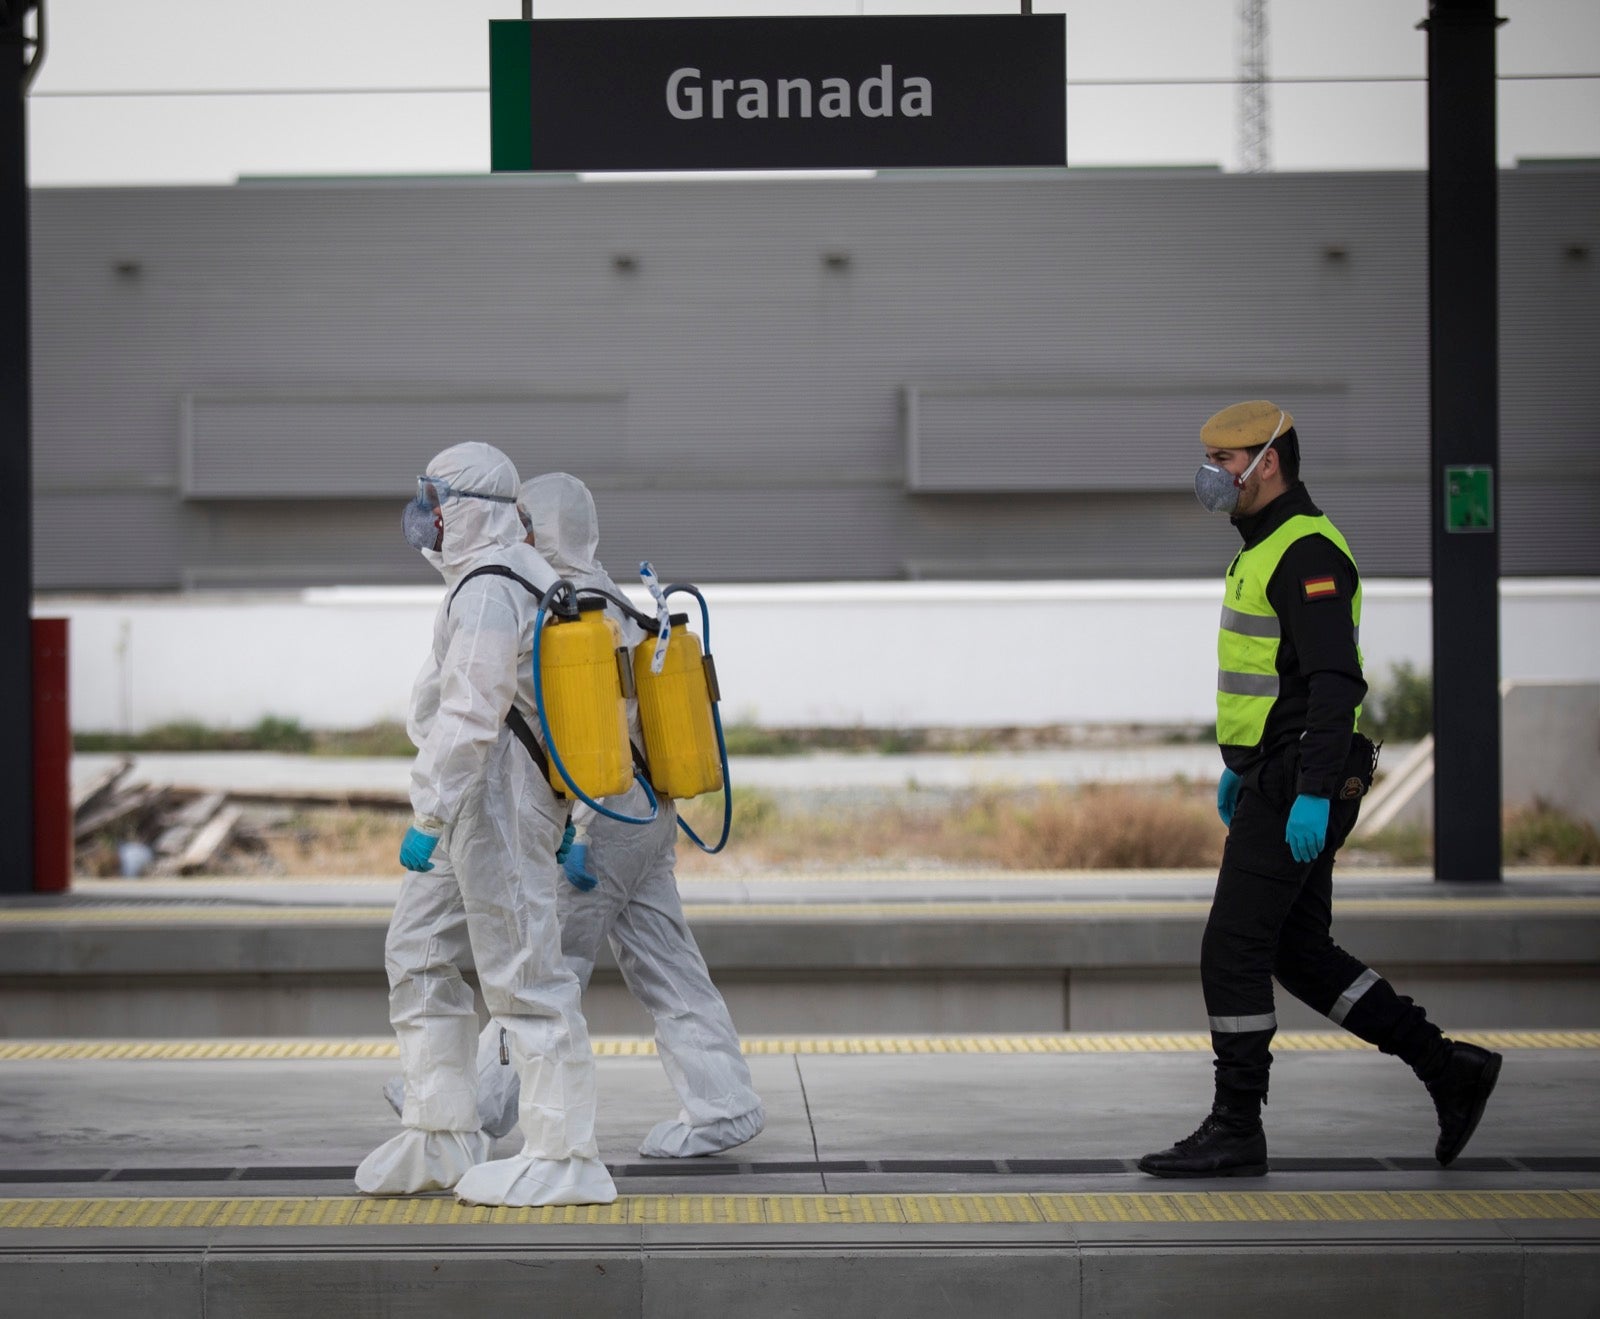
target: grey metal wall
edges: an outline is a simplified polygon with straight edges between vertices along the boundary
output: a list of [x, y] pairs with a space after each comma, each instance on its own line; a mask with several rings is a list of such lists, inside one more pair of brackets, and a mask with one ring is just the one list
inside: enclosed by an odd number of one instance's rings
[[[527, 474], [564, 467], [591, 482], [602, 516], [602, 555], [620, 572], [646, 554], [668, 575], [706, 581], [976, 576], [1211, 576], [1237, 543], [1188, 493], [1201, 420], [1226, 402], [1265, 394], [1297, 413], [1312, 492], [1345, 528], [1368, 575], [1425, 575], [1428, 557], [1425, 194], [1420, 174], [1267, 175], [1071, 172], [725, 183], [492, 179], [37, 191], [34, 196], [36, 587], [105, 589], [430, 580], [399, 536], [399, 506], [430, 453], [463, 437], [500, 443]], [[1512, 574], [1600, 574], [1600, 169], [1517, 169], [1502, 176], [1503, 569]]]

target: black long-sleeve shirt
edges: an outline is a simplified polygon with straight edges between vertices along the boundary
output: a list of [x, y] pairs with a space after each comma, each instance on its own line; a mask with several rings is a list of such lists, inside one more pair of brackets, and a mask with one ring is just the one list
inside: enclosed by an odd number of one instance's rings
[[[1313, 535], [1300, 538], [1285, 552], [1267, 586], [1267, 597], [1278, 617], [1282, 631], [1277, 657], [1281, 691], [1268, 717], [1259, 747], [1222, 746], [1223, 761], [1240, 775], [1298, 741], [1301, 753], [1297, 792], [1331, 799], [1343, 782], [1356, 711], [1366, 693], [1351, 616], [1351, 601], [1360, 581], [1354, 562], [1326, 536]], [[1292, 517], [1321, 515], [1303, 484], [1297, 484], [1255, 514], [1232, 519], [1248, 549], [1258, 544]]]

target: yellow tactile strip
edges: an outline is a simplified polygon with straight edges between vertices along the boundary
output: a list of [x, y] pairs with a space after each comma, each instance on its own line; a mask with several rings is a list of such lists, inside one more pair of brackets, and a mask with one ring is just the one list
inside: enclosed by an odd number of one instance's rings
[[[1133, 1034], [1071, 1033], [997, 1036], [746, 1037], [741, 1041], [745, 1055], [989, 1055], [1211, 1052], [1210, 1036], [1203, 1032]], [[205, 1040], [0, 1040], [0, 1061], [269, 1061], [398, 1059], [398, 1047], [392, 1039], [213, 1039]], [[1454, 1037], [1497, 1049], [1600, 1050], [1600, 1031], [1458, 1031]], [[1273, 1049], [1286, 1052], [1353, 1051], [1372, 1047], [1345, 1032], [1282, 1032], [1274, 1038]], [[655, 1041], [645, 1038], [602, 1038], [592, 1041], [596, 1056], [613, 1058], [646, 1057], [656, 1054]]]
[[892, 1224], [1171, 1224], [1295, 1222], [1333, 1223], [1600, 1219], [1600, 1191], [1368, 1191], [1364, 1192], [1161, 1192], [1106, 1194], [625, 1196], [610, 1205], [542, 1208], [493, 1208], [463, 1205], [444, 1195], [383, 1199], [361, 1197], [113, 1198], [0, 1199], [0, 1230], [296, 1228], [509, 1225], [562, 1226]]
[[[705, 903], [685, 905], [688, 917], [707, 920], [930, 919], [1149, 918], [1199, 916], [1209, 911], [1209, 899], [1144, 899], [1132, 894], [1127, 899], [1093, 900], [963, 901], [913, 900], [894, 902]], [[392, 910], [388, 906], [132, 904], [0, 910], [0, 926], [77, 925], [194, 925], [342, 923], [387, 923]], [[1600, 915], [1600, 897], [1498, 897], [1465, 898], [1369, 898], [1340, 900], [1337, 911], [1343, 916], [1481, 916]]]

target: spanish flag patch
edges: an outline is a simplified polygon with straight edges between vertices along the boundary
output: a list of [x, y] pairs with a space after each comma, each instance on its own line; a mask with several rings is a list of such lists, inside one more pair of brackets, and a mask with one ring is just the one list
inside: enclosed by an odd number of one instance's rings
[[1332, 575], [1302, 579], [1302, 586], [1305, 600], [1314, 600], [1338, 598], [1339, 592], [1337, 581]]

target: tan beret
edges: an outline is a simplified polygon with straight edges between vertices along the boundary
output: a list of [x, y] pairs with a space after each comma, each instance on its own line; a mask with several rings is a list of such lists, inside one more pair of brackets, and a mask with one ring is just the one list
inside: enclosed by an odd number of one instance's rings
[[1277, 404], [1264, 400], [1252, 400], [1232, 405], [1216, 413], [1201, 427], [1201, 440], [1204, 447], [1222, 449], [1246, 449], [1264, 445], [1277, 438], [1294, 425], [1294, 418]]

